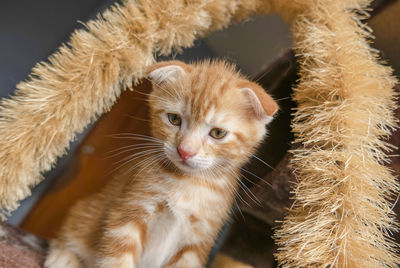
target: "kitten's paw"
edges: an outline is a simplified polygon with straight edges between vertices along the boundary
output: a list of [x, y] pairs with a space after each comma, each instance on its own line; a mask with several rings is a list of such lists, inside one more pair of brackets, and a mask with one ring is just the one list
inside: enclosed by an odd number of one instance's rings
[[46, 257], [46, 259], [44, 265], [45, 268], [82, 268], [81, 262], [79, 260], [75, 254], [69, 250], [61, 246], [58, 246], [56, 243], [52, 242], [51, 245], [50, 249]]

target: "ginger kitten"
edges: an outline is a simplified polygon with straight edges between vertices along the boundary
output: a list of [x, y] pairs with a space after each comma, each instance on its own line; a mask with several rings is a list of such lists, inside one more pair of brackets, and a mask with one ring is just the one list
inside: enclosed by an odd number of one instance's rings
[[152, 137], [147, 137], [131, 134], [142, 141], [147, 150], [127, 174], [118, 176], [109, 183], [102, 191], [79, 202], [73, 207], [57, 239], [51, 242], [51, 246], [44, 267], [134, 267], [149, 268], [168, 267], [195, 268], [204, 266], [211, 248], [223, 223], [227, 220], [238, 185], [240, 167], [245, 164], [265, 135], [265, 125], [270, 122], [278, 107], [272, 98], [258, 85], [245, 79], [235, 71], [233, 67], [223, 62], [204, 62], [191, 65], [176, 61], [156, 63], [147, 70], [147, 77], [152, 82], [153, 90], [149, 97]]

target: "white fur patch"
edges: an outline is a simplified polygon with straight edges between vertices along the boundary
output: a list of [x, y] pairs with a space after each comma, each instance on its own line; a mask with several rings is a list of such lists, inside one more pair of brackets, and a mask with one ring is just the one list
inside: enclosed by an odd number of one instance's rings
[[44, 266], [46, 268], [58, 268], [62, 267], [75, 268], [80, 268], [82, 267], [80, 262], [76, 255], [71, 252], [70, 250], [59, 247], [53, 243], [52, 244], [50, 251], [47, 256], [46, 259]]
[[139, 267], [143, 268], [150, 267], [163, 267], [163, 264], [175, 253], [173, 249], [177, 249], [182, 238], [182, 234], [181, 223], [168, 211], [167, 211], [149, 223], [148, 233], [147, 240], [144, 250], [139, 261]]
[[[166, 200], [167, 204], [167, 209], [162, 213], [148, 222], [147, 237], [143, 252], [139, 261], [139, 267], [143, 268], [152, 267], [163, 267], [176, 252], [185, 245], [195, 244], [203, 241], [204, 237], [194, 234], [194, 224], [189, 222], [189, 217], [194, 214], [196, 215], [200, 209], [204, 211], [204, 207], [211, 200], [218, 204], [221, 197], [216, 193], [205, 187], [195, 187], [190, 183], [184, 181], [178, 182], [174, 179], [166, 177], [162, 180], [167, 184], [172, 183], [176, 191], [169, 191]], [[196, 224], [196, 230], [209, 234], [212, 230], [211, 226], [201, 219]], [[198, 259], [194, 266], [190, 265], [187, 267], [197, 267]], [[193, 256], [189, 255], [188, 257], [190, 260]], [[183, 197], [184, 192], [187, 196]]]
[[129, 223], [117, 228], [111, 229], [108, 232], [108, 234], [114, 237], [121, 238], [134, 236], [135, 239], [136, 237], [137, 230], [133, 224]]
[[75, 254], [82, 260], [88, 261], [92, 258], [93, 254], [93, 253], [84, 243], [77, 239], [68, 239], [67, 244], [67, 248], [69, 249]]
[[133, 244], [135, 244], [138, 248], [140, 251], [141, 243], [140, 233], [139, 231], [135, 226], [134, 224], [130, 223], [117, 228], [112, 229], [107, 232], [108, 236], [110, 236], [121, 239], [122, 243]]
[[112, 257], [102, 258], [100, 262], [97, 264], [100, 264], [101, 267], [116, 267], [133, 268], [137, 267], [134, 262], [134, 259], [132, 254], [128, 253], [125, 254], [119, 257]]

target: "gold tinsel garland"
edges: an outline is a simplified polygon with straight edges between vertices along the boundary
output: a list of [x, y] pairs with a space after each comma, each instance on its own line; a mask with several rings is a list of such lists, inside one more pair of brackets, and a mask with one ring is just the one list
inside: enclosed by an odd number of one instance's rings
[[316, 1], [314, 5], [296, 19], [293, 25], [293, 31], [295, 39], [295, 50], [300, 60], [300, 82], [295, 90], [294, 97], [298, 104], [293, 124], [293, 130], [296, 136], [295, 142], [303, 145], [292, 152], [298, 183], [294, 190], [294, 204], [280, 229], [276, 233], [279, 249], [276, 255], [283, 267], [396, 267], [399, 263], [395, 245], [388, 235], [394, 228], [394, 215], [388, 198], [399, 189], [395, 178], [383, 164], [388, 160], [384, 153], [392, 148], [382, 140], [388, 138], [396, 123], [393, 112], [396, 106], [393, 88], [396, 81], [392, 76], [392, 69], [378, 64], [378, 53], [368, 45], [367, 39], [371, 37], [370, 30], [359, 21], [367, 15], [363, 12], [368, 1], [360, 1], [352, 6], [344, 7], [340, 1]]

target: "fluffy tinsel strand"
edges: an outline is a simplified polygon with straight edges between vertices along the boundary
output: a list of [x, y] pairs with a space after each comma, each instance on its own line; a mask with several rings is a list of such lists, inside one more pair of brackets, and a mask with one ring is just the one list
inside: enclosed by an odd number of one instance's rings
[[294, 203], [282, 226], [276, 233], [277, 241], [280, 247], [276, 256], [283, 267], [396, 267], [400, 263], [396, 252], [397, 246], [389, 235], [396, 227], [392, 210], [391, 198], [399, 189], [396, 180], [383, 164], [389, 160], [385, 154], [391, 147], [385, 141], [397, 123], [393, 113], [396, 106], [393, 88], [396, 81], [392, 76], [392, 70], [388, 67], [379, 64], [377, 52], [369, 47], [370, 30], [360, 22], [361, 17], [365, 17], [365, 8], [368, 1], [350, 9], [343, 6], [340, 1], [315, 1], [314, 5], [295, 19], [293, 26], [295, 49], [300, 60], [300, 82], [295, 90], [294, 97], [298, 104], [293, 124], [293, 129], [296, 136], [295, 142], [303, 145], [292, 152], [298, 183], [294, 190]]

